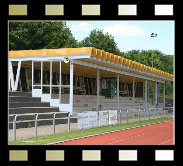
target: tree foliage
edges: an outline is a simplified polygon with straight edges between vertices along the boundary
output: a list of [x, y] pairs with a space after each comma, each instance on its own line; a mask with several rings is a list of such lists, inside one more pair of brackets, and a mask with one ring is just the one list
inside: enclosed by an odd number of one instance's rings
[[124, 53], [123, 57], [124, 57], [143, 64], [148, 66], [152, 66], [153, 55], [154, 57], [154, 68], [161, 70], [162, 70], [169, 73], [173, 73], [173, 55], [166, 55], [161, 52], [162, 51], [156, 50], [141, 50], [143, 51], [137, 50], [132, 50], [125, 53]]
[[65, 24], [64, 22], [10, 22], [9, 25], [9, 49], [12, 50], [23, 50], [38, 49], [59, 48], [74, 47], [78, 47], [78, 43], [73, 36], [70, 30]]
[[99, 30], [95, 29], [91, 31], [88, 37], [87, 37], [80, 42], [80, 46], [87, 47], [94, 47], [98, 49], [104, 50], [104, 51], [112, 53], [117, 54], [119, 50], [117, 50], [117, 43], [115, 41], [113, 36], [107, 33], [104, 33], [103, 30]]

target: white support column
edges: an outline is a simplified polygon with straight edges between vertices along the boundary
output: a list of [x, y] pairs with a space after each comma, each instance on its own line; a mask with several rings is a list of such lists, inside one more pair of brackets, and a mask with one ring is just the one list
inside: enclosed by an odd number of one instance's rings
[[70, 99], [71, 111], [70, 111], [72, 114], [73, 110], [73, 84], [74, 70], [74, 65], [71, 61], [70, 63]]
[[133, 79], [133, 96], [132, 103], [134, 106], [135, 102], [135, 76]]
[[149, 101], [149, 85], [147, 81], [147, 104]]
[[12, 63], [13, 62], [9, 61], [9, 77], [11, 84], [10, 83], [10, 88], [13, 92], [14, 82], [14, 77], [13, 70]]
[[157, 82], [155, 82], [155, 104], [157, 107]]
[[163, 106], [165, 109], [165, 93], [166, 85], [166, 81], [163, 85]]
[[118, 72], [117, 77], [117, 108], [119, 112], [120, 107], [119, 106], [119, 78], [120, 76]]
[[147, 80], [145, 80], [145, 108], [147, 108]]
[[152, 96], [152, 105], [154, 105], [154, 82], [152, 82], [153, 93]]
[[42, 89], [43, 83], [43, 61], [41, 61], [41, 90], [43, 94], [43, 87]]
[[143, 83], [143, 99], [145, 99], [145, 95], [144, 94], [145, 94], [144, 89], [144, 85], [145, 87], [144, 82], [143, 80], [142, 85]]
[[52, 61], [50, 61], [50, 96], [52, 96]]
[[61, 103], [61, 69], [62, 61], [60, 61], [60, 65], [59, 68], [60, 66], [59, 71], [59, 103]]
[[99, 111], [100, 99], [100, 69], [97, 69], [97, 111]]
[[34, 61], [32, 59], [32, 90], [33, 92], [34, 80]]
[[10, 78], [10, 68], [9, 70], [10, 66], [10, 61], [8, 61], [8, 86], [9, 84], [8, 90], [11, 91]]
[[157, 104], [159, 104], [159, 83], [157, 83]]
[[13, 89], [13, 91], [16, 91], [18, 87], [18, 83], [20, 75], [21, 65], [21, 61], [19, 61], [18, 64], [17, 72], [16, 77], [15, 85]]

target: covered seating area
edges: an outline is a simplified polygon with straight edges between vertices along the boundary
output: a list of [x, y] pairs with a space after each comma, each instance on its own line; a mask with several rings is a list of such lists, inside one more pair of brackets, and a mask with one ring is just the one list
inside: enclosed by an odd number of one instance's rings
[[[9, 51], [9, 91], [31, 91], [33, 97], [41, 97], [41, 101], [46, 102], [50, 102], [51, 106], [59, 107], [59, 111], [65, 111], [69, 112], [78, 111], [98, 111], [102, 109], [123, 109], [125, 106], [124, 101], [127, 101], [129, 107], [137, 107], [141, 104], [145, 107], [157, 106], [159, 103], [158, 99], [159, 93], [159, 85], [163, 84], [163, 99], [162, 106], [165, 107], [165, 86], [167, 81], [173, 81], [173, 75], [139, 63], [108, 52], [91, 47], [84, 47], [80, 48], [69, 48], [53, 49], [31, 50]], [[149, 101], [149, 87], [153, 87], [153, 102]], [[151, 83], [153, 86], [149, 86]]]

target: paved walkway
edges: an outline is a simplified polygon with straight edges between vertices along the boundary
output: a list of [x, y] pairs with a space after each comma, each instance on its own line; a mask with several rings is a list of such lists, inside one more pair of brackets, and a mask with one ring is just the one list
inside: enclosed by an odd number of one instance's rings
[[[21, 139], [25, 139], [30, 138], [35, 136], [35, 128], [33, 127], [31, 128], [21, 128], [16, 130], [16, 138], [17, 140]], [[37, 132], [38, 136], [52, 135], [53, 133], [53, 126], [51, 125], [47, 126], [42, 126], [38, 127]], [[55, 131], [56, 135], [58, 133], [64, 132], [68, 130], [68, 124], [60, 124], [55, 126]], [[13, 139], [13, 130], [11, 129], [9, 129], [8, 138], [9, 141], [12, 141]], [[71, 129], [73, 130], [77, 130], [77, 123], [71, 123]]]

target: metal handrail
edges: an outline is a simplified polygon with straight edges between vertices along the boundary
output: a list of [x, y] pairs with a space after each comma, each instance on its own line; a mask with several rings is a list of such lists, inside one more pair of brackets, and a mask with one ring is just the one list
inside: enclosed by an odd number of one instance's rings
[[[71, 113], [69, 112], [53, 112], [49, 113], [38, 113], [22, 114], [15, 114], [9, 115], [9, 117], [13, 117], [13, 140], [16, 140], [16, 123], [18, 123], [22, 121], [17, 122], [17, 117], [26, 116], [35, 116], [34, 121], [35, 119], [35, 137], [37, 137], [37, 126], [38, 128], [37, 122], [43, 120], [38, 118], [41, 115], [53, 115], [53, 134], [55, 134], [55, 120], [58, 119], [68, 119], [68, 131], [70, 131], [70, 118], [74, 118], [75, 117], [71, 117]], [[122, 111], [120, 110], [126, 110], [126, 122], [128, 123], [129, 116], [129, 112], [132, 111], [132, 118], [134, 122], [134, 110], [138, 110], [136, 111], [139, 112], [139, 122], [140, 120], [140, 113], [143, 112], [144, 112], [144, 121], [145, 119], [145, 113], [148, 112], [149, 112], [149, 121], [150, 119], [150, 113], [152, 110], [153, 114], [153, 119], [154, 117], [154, 112], [155, 114], [157, 110], [157, 119], [158, 117], [158, 113], [161, 109], [161, 117], [163, 112], [162, 111], [164, 111], [164, 117], [167, 110], [168, 109], [174, 109], [174, 107], [167, 107], [163, 108], [139, 108], [133, 109], [135, 108], [129, 109], [121, 109], [119, 110], [120, 124], [122, 123]], [[66, 113], [69, 115], [66, 117], [60, 118], [56, 118], [56, 115], [59, 114], [64, 114], [62, 113]], [[49, 119], [43, 119], [46, 120], [51, 120]], [[93, 111], [96, 112], [98, 111]]]
[[29, 116], [37, 114], [42, 115], [47, 115], [55, 113], [56, 114], [60, 114], [67, 113], [69, 112], [53, 112], [49, 113], [36, 113], [22, 114], [12, 114], [8, 116], [13, 116], [17, 115], [18, 117], [28, 115], [28, 116], [31, 115]]

